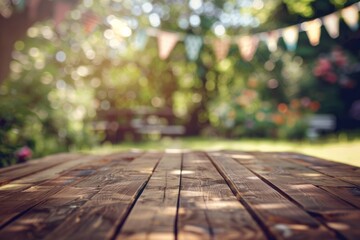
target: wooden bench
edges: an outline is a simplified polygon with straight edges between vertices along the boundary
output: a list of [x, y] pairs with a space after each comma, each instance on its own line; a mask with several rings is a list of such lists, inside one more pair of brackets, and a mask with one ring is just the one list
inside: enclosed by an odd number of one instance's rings
[[360, 239], [360, 168], [349, 166], [295, 153], [275, 153], [228, 151], [205, 152], [193, 151], [168, 151], [161, 152], [124, 152], [103, 156], [75, 154], [63, 154], [55, 155], [6, 168], [0, 170], [0, 239], [161, 239], [327, 239]]
[[315, 114], [308, 118], [308, 127], [306, 135], [307, 133], [308, 138], [313, 139], [318, 139], [321, 134], [321, 133], [334, 131], [336, 128], [336, 118], [334, 115], [326, 114]]
[[169, 136], [173, 137], [185, 135], [185, 127], [176, 123], [177, 119], [172, 110], [167, 108], [163, 109], [141, 108], [135, 110], [125, 109], [112, 109], [98, 113], [98, 120], [92, 124], [95, 131], [104, 133], [104, 140], [114, 143], [120, 142], [129, 137], [133, 140], [140, 140], [150, 135], [156, 135], [160, 137], [165, 136]]

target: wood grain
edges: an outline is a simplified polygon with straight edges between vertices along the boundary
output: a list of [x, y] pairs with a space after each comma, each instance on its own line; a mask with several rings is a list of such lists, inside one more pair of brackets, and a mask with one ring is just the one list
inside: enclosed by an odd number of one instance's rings
[[[29, 239], [42, 239], [55, 228], [58, 226], [73, 212], [88, 201], [93, 195], [99, 191], [99, 187], [106, 185], [109, 181], [94, 181], [94, 179], [99, 179], [100, 177], [109, 175], [113, 169], [119, 170], [127, 165], [131, 159], [129, 154], [121, 154], [123, 153], [104, 157], [111, 162], [107, 163], [104, 161], [95, 161], [87, 166], [83, 166], [70, 170], [66, 175], [70, 176], [75, 174], [81, 178], [75, 185], [66, 185], [65, 187], [55, 194], [46, 199], [24, 214], [15, 221], [8, 225], [0, 231], [0, 236], [5, 239], [12, 239], [16, 240]], [[131, 156], [134, 157], [139, 156], [139, 154]]]
[[22, 164], [18, 166], [11, 167], [8, 169], [6, 168], [0, 171], [0, 186], [8, 183], [12, 181], [29, 175], [34, 174], [40, 171], [53, 167], [66, 161], [70, 161], [76, 159], [77, 159], [82, 155], [76, 154], [60, 154], [56, 155], [37, 160], [30, 161], [29, 163]]
[[272, 235], [279, 239], [318, 239], [322, 238], [327, 239], [336, 239], [335, 235], [307, 213], [270, 186], [264, 182], [242, 165], [238, 164], [235, 160], [228, 157], [221, 153], [211, 153], [210, 156], [214, 163], [232, 188], [237, 193], [240, 200], [247, 204], [249, 208], [267, 228]]
[[109, 239], [113, 237], [116, 232], [118, 227], [125, 218], [136, 199], [148, 181], [158, 162], [162, 155], [161, 153], [147, 153], [139, 158], [135, 159], [121, 171], [115, 169], [112, 173], [112, 180], [103, 187], [88, 201], [67, 218], [52, 232], [47, 235], [45, 239]]
[[225, 181], [204, 153], [190, 153], [184, 155], [179, 207], [178, 232], [178, 239], [246, 239], [266, 239], [261, 229], [242, 204], [238, 201]]
[[[5, 224], [6, 224], [18, 215], [27, 210], [38, 204], [61, 190], [65, 186], [73, 183], [81, 179], [83, 174], [74, 174], [69, 166], [74, 167], [80, 164], [84, 164], [88, 163], [89, 165], [96, 160], [102, 160], [100, 156], [88, 156], [82, 158], [76, 162], [66, 162], [63, 164], [67, 166], [67, 174], [63, 174], [59, 176], [55, 175], [53, 179], [50, 179], [39, 184], [35, 184], [28, 188], [19, 192], [14, 192], [1, 199], [0, 218], [0, 227]], [[62, 165], [58, 165], [62, 172], [65, 170]], [[51, 172], [54, 173], [54, 169], [51, 169]], [[45, 174], [48, 176], [48, 173]], [[47, 170], [43, 171], [46, 172]]]
[[356, 186], [360, 187], [360, 172], [359, 168], [352, 166], [340, 163], [333, 162], [318, 158], [315, 157], [292, 153], [292, 154], [279, 153], [278, 155], [279, 157], [288, 161], [292, 161], [302, 165], [306, 166], [310, 169], [314, 170], [328, 176], [338, 179]]
[[126, 220], [117, 238], [118, 239], [147, 239], [151, 240], [166, 239], [175, 239], [175, 233], [174, 233], [177, 210], [177, 206], [180, 184], [181, 158], [181, 154], [171, 154], [167, 153], [161, 160], [159, 164], [145, 188]]
[[[284, 168], [283, 165], [277, 162], [276, 154], [256, 153], [250, 164], [242, 159], [236, 159], [238, 161], [250, 170], [254, 172], [270, 183], [285, 195], [292, 199], [308, 212], [319, 216], [319, 220], [338, 233], [352, 239], [360, 238], [360, 233], [358, 229], [350, 227], [348, 228], [334, 228], [334, 221], [342, 222], [345, 226], [353, 226], [354, 219], [358, 223], [360, 220], [360, 213], [358, 209], [340, 199], [335, 197], [322, 189], [310, 184], [294, 184], [288, 179], [295, 179], [298, 177], [294, 174], [300, 171], [294, 163], [286, 163], [293, 168]], [[277, 165], [276, 176], [273, 172], [273, 165]], [[351, 214], [352, 218], [345, 218], [343, 217], [346, 213]], [[288, 176], [284, 180], [282, 176]], [[331, 218], [328, 217], [330, 214]]]
[[359, 168], [294, 153], [270, 153], [234, 151], [212, 152], [186, 151], [186, 153], [140, 152], [128, 152], [116, 153], [104, 156], [69, 154], [50, 156], [8, 168], [0, 169], [0, 239], [49, 239], [112, 239], [161, 239], [195, 240], [200, 239], [268, 239], [272, 240], [279, 239], [360, 239], [360, 199], [360, 172]]

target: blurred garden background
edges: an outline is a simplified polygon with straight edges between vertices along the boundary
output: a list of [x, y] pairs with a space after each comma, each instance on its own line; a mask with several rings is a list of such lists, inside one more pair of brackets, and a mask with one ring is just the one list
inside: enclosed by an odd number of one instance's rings
[[101, 153], [130, 148], [151, 149], [167, 148], [224, 149], [278, 151], [296, 151], [360, 166], [360, 43], [359, 16], [360, 5], [359, 1], [336, 0], [317, 1], [313, 0], [185, 0], [0, 0], [0, 166], [6, 166], [27, 159], [65, 151], [89, 151]]

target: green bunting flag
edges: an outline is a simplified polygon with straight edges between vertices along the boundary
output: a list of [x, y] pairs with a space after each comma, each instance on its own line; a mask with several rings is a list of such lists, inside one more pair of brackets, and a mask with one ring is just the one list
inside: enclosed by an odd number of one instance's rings
[[134, 40], [134, 45], [133, 45], [136, 50], [144, 50], [148, 40], [148, 36], [145, 30], [138, 30], [135, 35]]
[[24, 0], [17, 0], [12, 2], [16, 4], [15, 5], [16, 10], [20, 12], [24, 10], [26, 5], [26, 1]]
[[198, 59], [201, 47], [202, 47], [203, 41], [201, 37], [199, 36], [191, 35], [189, 35], [185, 37], [185, 41], [184, 39], [186, 53], [189, 60], [194, 61]]

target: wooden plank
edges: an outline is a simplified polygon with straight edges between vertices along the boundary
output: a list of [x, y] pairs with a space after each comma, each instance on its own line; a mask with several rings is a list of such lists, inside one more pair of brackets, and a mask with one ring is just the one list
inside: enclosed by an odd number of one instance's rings
[[[10, 221], [15, 217], [33, 207], [56, 193], [60, 191], [63, 187], [67, 185], [72, 184], [84, 177], [84, 175], [80, 170], [80, 174], [74, 174], [68, 164], [73, 162], [67, 162], [63, 164], [66, 164], [69, 168], [67, 174], [63, 174], [53, 179], [43, 182], [40, 184], [35, 184], [28, 188], [22, 191], [9, 194], [7, 197], [1, 199], [0, 218], [0, 227], [6, 224]], [[70, 167], [74, 167], [82, 163], [94, 163], [94, 160], [104, 160], [99, 156], [88, 156], [76, 161], [78, 163]]]
[[[0, 199], [9, 198], [15, 198], [20, 196], [13, 195], [21, 192], [30, 187], [38, 185], [51, 179], [54, 179], [60, 176], [63, 172], [68, 170], [73, 167], [78, 166], [82, 164], [89, 164], [94, 158], [94, 160], [102, 157], [103, 161], [108, 161], [104, 156], [100, 157], [88, 156], [89, 157], [84, 157], [68, 160], [52, 166], [39, 172], [25, 176], [0, 187]], [[61, 181], [64, 179], [60, 178], [58, 179]], [[41, 164], [43, 163], [38, 163]]]
[[178, 227], [178, 239], [266, 239], [261, 229], [242, 204], [238, 201], [225, 181], [204, 153], [190, 153], [184, 155], [179, 206]]
[[[353, 228], [353, 221], [360, 222], [360, 212], [356, 208], [337, 198], [322, 189], [310, 184], [293, 184], [287, 180], [290, 178], [298, 178], [291, 174], [298, 169], [294, 168], [288, 170], [282, 167], [282, 162], [276, 161], [276, 154], [266, 153], [256, 153], [251, 164], [241, 159], [236, 159], [239, 162], [250, 170], [259, 175], [264, 180], [276, 187], [282, 194], [287, 196], [296, 202], [305, 210], [310, 213], [316, 214], [319, 218], [319, 220], [338, 233], [351, 239], [360, 238], [360, 232], [357, 228]], [[278, 175], [271, 174], [273, 169], [274, 164], [278, 169], [282, 169], [282, 174], [276, 174]], [[334, 221], [340, 222], [348, 227], [342, 228], [335, 227]], [[345, 213], [351, 214], [352, 218], [344, 218]], [[257, 166], [263, 166], [262, 171], [258, 170]], [[282, 177], [283, 175], [292, 176], [284, 179]], [[264, 168], [268, 169], [265, 172]]]
[[291, 152], [276, 152], [277, 155], [281, 158], [286, 159], [297, 160], [297, 163], [301, 164], [305, 166], [311, 166], [311, 165], [327, 167], [345, 167], [350, 165], [348, 165], [327, 160], [304, 154], [302, 154]]
[[[253, 156], [250, 161], [238, 158], [234, 158], [238, 162], [268, 182], [282, 191], [301, 205], [309, 212], [318, 213], [316, 214], [340, 210], [354, 210], [354, 207], [339, 199], [334, 197], [325, 191], [309, 183], [302, 178], [300, 178], [295, 174], [303, 173], [302, 166], [298, 166], [292, 163], [285, 163], [282, 161], [278, 161], [276, 155], [269, 153], [255, 153], [248, 156]], [[307, 172], [308, 178], [312, 178], [311, 172]], [[325, 202], [328, 204], [323, 204]]]
[[52, 167], [67, 161], [73, 160], [78, 158], [82, 156], [78, 154], [59, 154], [57, 155], [51, 156], [43, 158], [43, 159], [31, 161], [22, 165], [18, 167], [15, 167], [5, 168], [1, 170], [0, 179], [0, 186], [8, 183], [14, 180], [33, 174], [38, 172]]
[[[94, 189], [67, 187], [52, 196], [50, 196], [46, 202], [37, 206], [29, 212], [28, 212], [12, 223], [8, 225], [0, 231], [0, 239], [6, 239], [18, 240], [29, 239], [42, 239], [64, 220], [62, 216], [68, 216], [87, 201], [97, 191]], [[62, 197], [59, 198], [59, 193]]]
[[98, 179], [103, 176], [108, 176], [114, 169], [119, 170], [129, 164], [130, 160], [135, 157], [141, 155], [138, 153], [137, 155], [124, 153], [108, 156], [107, 157], [111, 162], [106, 164], [101, 162], [97, 167], [95, 173], [82, 178], [79, 183], [70, 186], [66, 186], [61, 190], [33, 208], [0, 231], [0, 236], [5, 239], [21, 240], [24, 239], [42, 239], [46, 237], [46, 235], [58, 226], [71, 214], [77, 209], [88, 201], [93, 195], [99, 191], [99, 187], [105, 186], [109, 181], [102, 181], [94, 182], [94, 179]]
[[242, 165], [238, 164], [234, 159], [230, 158], [223, 154], [219, 153], [210, 153], [209, 155], [216, 166], [228, 183], [237, 194], [240, 201], [244, 202], [258, 219], [268, 230], [271, 235], [279, 239], [329, 239], [336, 239], [336, 236], [319, 222], [299, 207], [263, 181]]
[[124, 220], [132, 206], [148, 181], [158, 162], [162, 155], [161, 153], [148, 153], [131, 162], [123, 171], [114, 171], [112, 174], [112, 180], [88, 201], [67, 218], [52, 232], [47, 235], [45, 239], [108, 239], [113, 238], [118, 228]]
[[255, 156], [263, 153], [259, 152], [240, 153], [237, 151], [226, 151], [229, 157], [231, 157], [249, 165], [254, 165], [251, 167], [257, 168], [258, 172], [264, 171], [268, 174], [269, 166], [271, 166], [271, 172], [275, 178], [279, 174], [281, 174], [283, 178], [287, 178], [288, 183], [295, 184], [312, 184], [316, 186], [340, 186], [349, 187], [353, 186], [353, 185], [340, 179], [335, 178], [319, 172], [315, 170], [288, 160], [280, 157], [283, 154], [279, 153], [265, 153], [268, 157], [261, 159], [269, 165], [266, 166], [261, 164], [257, 164], [254, 160]]
[[326, 187], [321, 187], [321, 188], [334, 195], [340, 198], [356, 207], [360, 209], [360, 188], [358, 187], [334, 187], [324, 186]]
[[282, 159], [286, 159], [287, 161], [291, 161], [305, 166], [313, 170], [321, 173], [325, 175], [330, 176], [343, 181], [360, 187], [360, 168], [344, 164], [328, 161], [315, 157], [292, 153], [292, 154], [279, 153], [278, 156]]
[[[276, 165], [281, 166], [282, 164], [286, 164], [289, 166], [298, 166], [291, 169], [289, 167], [287, 171], [294, 177], [301, 178], [309, 179], [307, 181], [325, 190], [339, 198], [358, 207], [359, 207], [359, 194], [354, 194], [359, 187], [360, 183], [360, 178], [356, 177], [337, 177], [329, 176], [322, 172], [319, 172], [315, 169], [319, 166], [314, 166], [314, 168], [307, 168], [311, 165], [308, 164], [315, 164], [316, 158], [306, 157], [311, 159], [311, 162], [306, 161], [305, 165], [302, 164], [303, 162], [296, 160], [292, 161], [287, 158], [278, 158], [284, 154], [280, 153], [274, 153], [277, 159], [272, 158], [272, 161], [281, 161]], [[337, 168], [344, 169], [344, 164], [330, 163], [333, 172], [335, 172]], [[310, 169], [311, 172], [305, 173], [307, 172], [297, 170], [295, 169], [304, 168], [297, 165], [298, 164], [304, 165], [306, 169]], [[346, 165], [349, 169], [356, 170], [356, 168]], [[326, 165], [323, 160], [320, 159], [321, 165]], [[297, 158], [301, 159], [300, 155], [296, 154]], [[318, 176], [326, 176], [326, 178], [320, 177]], [[354, 170], [351, 174], [355, 174]]]
[[58, 154], [54, 154], [40, 158], [34, 159], [32, 159], [26, 162], [22, 163], [15, 164], [7, 167], [1, 168], [0, 169], [0, 174], [2, 175], [3, 173], [12, 171], [17, 170], [21, 168], [24, 168], [29, 167], [33, 165], [37, 165], [37, 164], [46, 162], [51, 161], [56, 161], [56, 159], [63, 159], [72, 156], [76, 157], [76, 156], [80, 157], [84, 155], [85, 154], [75, 153], [56, 153]]
[[168, 154], [163, 157], [144, 190], [126, 220], [117, 237], [118, 240], [123, 239], [146, 239], [150, 240], [167, 239], [175, 239], [175, 233], [174, 233], [178, 199], [180, 184], [181, 158], [181, 154]]

